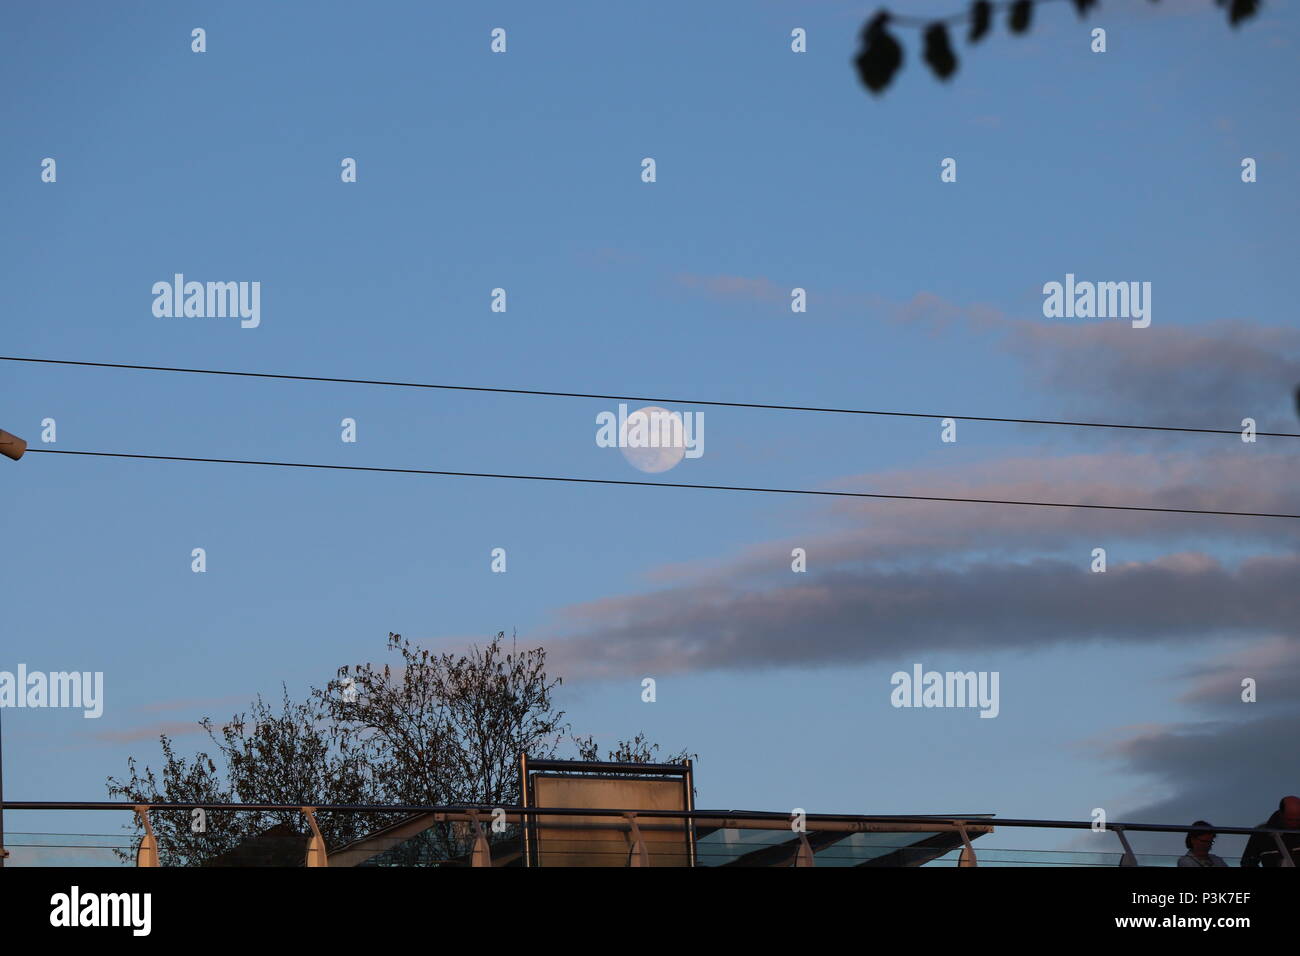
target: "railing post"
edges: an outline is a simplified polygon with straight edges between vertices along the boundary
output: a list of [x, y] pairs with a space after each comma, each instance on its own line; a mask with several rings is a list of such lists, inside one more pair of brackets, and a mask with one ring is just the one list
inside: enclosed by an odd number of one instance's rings
[[306, 817], [312, 832], [306, 853], [305, 862], [305, 867], [328, 867], [328, 856], [325, 844], [316, 820], [314, 807], [301, 807], [302, 811]]
[[978, 867], [977, 857], [965, 825], [964, 821], [957, 821], [957, 825], [964, 844], [964, 846], [959, 856], [958, 867]]
[[153, 832], [149, 815], [149, 805], [135, 805], [133, 809], [142, 825], [145, 833], [137, 850], [136, 861], [136, 867], [160, 867], [156, 838]]
[[475, 836], [475, 840], [471, 858], [471, 867], [492, 867], [490, 846], [479, 820], [479, 816], [477, 810], [470, 810], [469, 812]]
[[1119, 864], [1121, 866], [1138, 866], [1137, 859], [1127, 839], [1122, 826], [1111, 826], [1111, 828], [1117, 835], [1123, 847], [1124, 851]]
[[1279, 850], [1281, 857], [1279, 864], [1280, 867], [1295, 867], [1294, 861], [1282, 838], [1281, 833], [1273, 833], [1274, 840]]
[[811, 867], [815, 866], [815, 860], [813, 851], [807, 838], [806, 832], [801, 830], [799, 833], [799, 847], [795, 857], [794, 867]]
[[636, 820], [636, 814], [630, 812], [626, 814], [630, 827], [630, 833], [629, 837], [630, 845], [628, 867], [649, 867], [650, 863], [648, 851]]

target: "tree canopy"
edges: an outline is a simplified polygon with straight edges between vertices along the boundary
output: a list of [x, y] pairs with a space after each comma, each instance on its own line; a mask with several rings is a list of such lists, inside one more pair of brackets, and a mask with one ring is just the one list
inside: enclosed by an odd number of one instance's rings
[[[394, 633], [388, 635], [387, 650], [400, 656], [398, 667], [368, 663], [340, 667], [325, 687], [313, 688], [305, 701], [294, 702], [284, 688], [278, 710], [259, 695], [247, 709], [219, 726], [207, 717], [200, 722], [212, 746], [186, 757], [166, 734], [160, 735], [162, 759], [159, 772], [128, 757], [126, 778], [108, 778], [109, 796], [139, 804], [259, 803], [295, 806], [520, 804], [518, 761], [521, 752], [536, 758], [556, 758], [567, 739], [581, 760], [599, 760], [595, 738], [569, 737], [571, 727], [552, 699], [563, 678], [547, 675], [545, 648], [520, 649], [501, 632], [463, 654], [433, 653]], [[310, 828], [300, 811], [154, 811], [150, 815], [162, 865], [201, 865], [274, 828], [306, 836]], [[398, 819], [401, 815], [320, 812], [316, 818], [327, 847], [341, 846]], [[466, 851], [464, 829], [448, 825], [431, 828], [415, 851], [440, 860]], [[659, 746], [640, 733], [608, 751], [611, 762], [655, 762]], [[682, 750], [662, 762], [682, 762], [691, 756]], [[138, 820], [128, 825], [141, 834]]]

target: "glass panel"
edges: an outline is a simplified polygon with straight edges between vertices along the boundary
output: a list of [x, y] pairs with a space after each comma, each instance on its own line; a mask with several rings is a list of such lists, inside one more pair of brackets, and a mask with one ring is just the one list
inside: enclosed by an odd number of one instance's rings
[[[809, 831], [806, 835], [816, 866], [957, 866], [962, 845], [957, 832]], [[134, 866], [139, 837], [128, 831], [114, 835], [6, 832], [7, 866]], [[793, 867], [800, 848], [799, 836], [786, 827], [762, 828], [751, 826], [696, 828], [697, 866]], [[435, 822], [414, 835], [363, 840], [372, 855], [355, 866], [471, 866], [474, 842], [472, 826], [467, 821]], [[1119, 867], [1122, 849], [1112, 834], [1105, 851], [1015, 849], [983, 842], [990, 839], [1013, 842], [1040, 832], [1030, 828], [1005, 828], [991, 835], [971, 837], [979, 866]], [[303, 865], [308, 837], [283, 824], [210, 854], [183, 853], [178, 856], [194, 865], [246, 866]], [[628, 866], [631, 852], [625, 826], [594, 826], [554, 820], [547, 824], [550, 859], [563, 860], [567, 851], [607, 866]], [[489, 843], [493, 866], [523, 866], [523, 830], [512, 823], [502, 833], [492, 833], [490, 817], [483, 817], [483, 828]], [[672, 839], [681, 847], [681, 828], [646, 820], [641, 826], [654, 865], [684, 865], [688, 854], [681, 849], [665, 856], [654, 840]], [[1181, 854], [1138, 852], [1137, 865], [1145, 867], [1176, 867]], [[383, 829], [390, 822], [376, 815], [357, 815], [353, 831], [362, 834]], [[1230, 868], [1240, 866], [1240, 856], [1223, 856]]]
[[92, 867], [134, 866], [137, 842], [125, 835], [24, 833], [5, 832], [5, 847], [11, 855], [5, 860], [5, 866], [57, 867], [61, 866]]

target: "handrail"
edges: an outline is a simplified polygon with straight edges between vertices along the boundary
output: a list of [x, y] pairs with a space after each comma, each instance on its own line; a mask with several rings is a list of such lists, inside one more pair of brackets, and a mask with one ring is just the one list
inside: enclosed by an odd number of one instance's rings
[[[471, 814], [500, 808], [507, 817], [568, 816], [626, 817], [629, 813], [645, 818], [702, 821], [724, 825], [729, 822], [778, 821], [784, 826], [789, 826], [789, 814], [784, 812], [732, 810], [666, 810], [634, 808], [531, 807], [484, 803], [446, 805], [314, 805], [316, 813], [340, 812], [406, 814], [441, 814], [469, 819]], [[1110, 830], [1185, 833], [1194, 828], [1187, 824], [1159, 824], [1111, 822], [1099, 827], [1092, 821], [1046, 820], [998, 817], [992, 814], [931, 815], [869, 814], [808, 814], [804, 815], [808, 824], [919, 824], [944, 825], [958, 831], [963, 824], [971, 831], [983, 826]], [[220, 803], [151, 803], [96, 801], [79, 802], [59, 801], [6, 801], [4, 809], [17, 811], [72, 810], [133, 810], [138, 806], [147, 806], [150, 811], [182, 810], [287, 812], [302, 813], [300, 804]], [[1217, 834], [1300, 833], [1300, 829], [1218, 826], [1212, 827]]]

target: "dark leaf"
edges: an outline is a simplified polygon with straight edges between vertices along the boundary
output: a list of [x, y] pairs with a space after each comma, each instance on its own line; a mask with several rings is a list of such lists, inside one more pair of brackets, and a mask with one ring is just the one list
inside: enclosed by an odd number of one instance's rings
[[1259, 0], [1232, 0], [1229, 17], [1230, 24], [1235, 27], [1242, 21], [1254, 16], [1258, 12]]
[[950, 44], [947, 28], [943, 23], [937, 22], [927, 27], [924, 36], [924, 58], [939, 79], [947, 80], [957, 69], [957, 61]]
[[971, 9], [971, 24], [967, 42], [974, 43], [981, 39], [988, 32], [991, 23], [992, 5], [990, 0], [976, 0]]
[[1033, 4], [1032, 0], [1015, 0], [1010, 9], [1009, 24], [1010, 30], [1014, 33], [1023, 33], [1027, 31], [1031, 21]]
[[864, 46], [855, 61], [859, 76], [864, 85], [873, 93], [879, 93], [888, 86], [902, 62], [902, 48], [884, 29], [890, 17], [887, 12], [881, 11], [863, 28], [862, 39]]
[[1096, 5], [1097, 0], [1072, 0], [1072, 1], [1079, 16], [1082, 17], [1086, 15], [1090, 9]]

